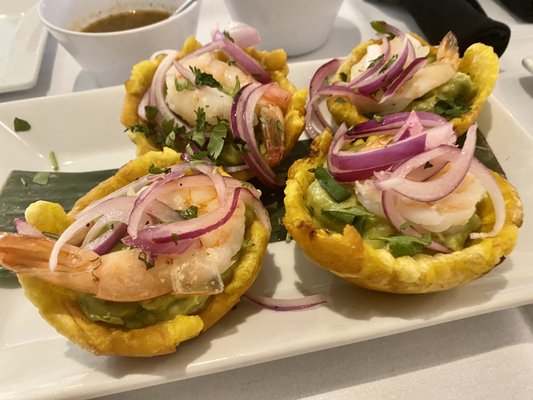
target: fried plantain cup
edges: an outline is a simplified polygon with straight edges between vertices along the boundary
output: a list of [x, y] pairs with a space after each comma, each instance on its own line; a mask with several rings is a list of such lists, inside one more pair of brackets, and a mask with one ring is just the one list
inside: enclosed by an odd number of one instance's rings
[[[54, 285], [34, 278], [19, 276], [19, 280], [24, 289], [26, 295], [38, 309], [43, 318], [61, 334], [81, 347], [98, 355], [112, 355], [146, 357], [172, 353], [181, 342], [191, 339], [207, 330], [235, 306], [257, 277], [269, 239], [269, 233], [254, 216], [252, 222], [246, 228], [244, 240], [253, 246], [244, 245], [230, 281], [226, 283], [224, 291], [209, 298], [206, 305], [196, 315], [178, 315], [171, 319], [138, 329], [127, 329], [103, 323], [94, 322], [87, 318], [78, 304], [75, 291]], [[59, 234], [72, 222], [74, 216], [92, 202], [108, 194], [147, 173], [151, 164], [163, 169], [180, 161], [180, 155], [169, 148], [161, 152], [150, 152], [126, 164], [112, 177], [101, 183], [77, 201], [73, 208], [68, 214], [57, 204], [44, 202], [33, 203], [26, 211], [26, 219], [36, 227], [48, 232]]]
[[[285, 194], [285, 202], [286, 212], [283, 221], [288, 231], [308, 258], [319, 266], [356, 285], [373, 290], [403, 294], [426, 293], [446, 290], [476, 279], [487, 273], [500, 263], [513, 249], [517, 241], [518, 229], [522, 225], [523, 213], [522, 204], [515, 188], [499, 174], [492, 172], [505, 198], [506, 217], [503, 229], [494, 237], [470, 241], [463, 250], [445, 254], [404, 256], [396, 258], [386, 249], [376, 249], [362, 239], [358, 231], [352, 225], [346, 225], [341, 233], [331, 231], [322, 227], [312, 215], [306, 203], [307, 188], [315, 179], [311, 170], [323, 164], [332, 139], [331, 134], [327, 131], [313, 141], [310, 157], [296, 161], [290, 168]], [[482, 222], [482, 231], [489, 231], [494, 221], [494, 212], [490, 199], [486, 199], [479, 205], [478, 212]]]
[[[292, 96], [285, 112], [284, 125], [284, 158], [290, 153], [304, 129], [305, 123], [305, 106], [308, 90], [304, 89], [297, 90], [295, 86], [287, 78], [289, 71], [286, 52], [282, 49], [270, 51], [261, 51], [250, 47], [245, 50], [252, 57], [268, 72], [274, 82], [278, 83], [280, 87], [291, 92]], [[127, 128], [143, 123], [137, 111], [143, 95], [149, 88], [156, 70], [163, 57], [159, 56], [155, 59], [141, 61], [133, 67], [131, 75], [125, 84], [125, 95], [120, 118], [122, 124]], [[143, 132], [133, 132], [129, 130], [130, 139], [135, 143], [138, 156], [152, 150], [161, 150], [160, 146], [155, 142], [153, 137], [148, 136]], [[187, 38], [177, 57], [178, 60], [200, 48], [201, 45], [194, 36]], [[250, 173], [242, 174], [233, 175], [242, 180], [251, 178]], [[222, 60], [228, 61], [220, 51], [217, 56]]]
[[[468, 75], [476, 88], [476, 94], [468, 103], [470, 109], [459, 117], [455, 117], [450, 120], [454, 126], [454, 130], [458, 136], [464, 134], [467, 130], [477, 119], [484, 105], [494, 88], [499, 74], [499, 59], [492, 47], [481, 43], [475, 43], [468, 48], [460, 60], [458, 71]], [[337, 101], [338, 97], [328, 98], [328, 107], [337, 123], [346, 123], [352, 126], [368, 120], [356, 107], [348, 101]], [[368, 46], [381, 43], [381, 40], [370, 40], [357, 45], [340, 66], [333, 80], [340, 81], [343, 74], [350, 78], [350, 69], [366, 55]], [[416, 38], [424, 45], [429, 45], [424, 39], [415, 34], [409, 34]], [[437, 52], [437, 47], [433, 46], [429, 50], [434, 56]]]

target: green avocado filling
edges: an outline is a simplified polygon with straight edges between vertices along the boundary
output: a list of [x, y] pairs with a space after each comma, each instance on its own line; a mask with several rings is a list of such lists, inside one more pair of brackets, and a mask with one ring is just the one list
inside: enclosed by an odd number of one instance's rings
[[453, 227], [448, 230], [437, 234], [427, 235], [420, 238], [404, 235], [388, 223], [385, 219], [375, 215], [366, 209], [357, 199], [353, 189], [348, 185], [342, 185], [345, 189], [350, 191], [350, 197], [341, 201], [335, 201], [317, 178], [310, 185], [307, 190], [306, 197], [307, 205], [313, 217], [319, 225], [328, 230], [341, 233], [347, 224], [355, 227], [365, 242], [375, 248], [385, 248], [395, 257], [410, 256], [420, 253], [432, 253], [424, 247], [433, 240], [437, 241], [454, 251], [463, 249], [470, 234], [480, 228], [481, 222], [478, 215], [474, 214], [465, 226], [459, 227]]
[[92, 295], [84, 293], [77, 293], [76, 297], [82, 311], [90, 320], [95, 321], [102, 322], [123, 327], [129, 329], [141, 328], [147, 326], [155, 324], [159, 322], [172, 319], [177, 315], [189, 315], [194, 314], [201, 310], [208, 300], [209, 296], [178, 296], [169, 294], [152, 299], [140, 302], [115, 302], [98, 299]]
[[[202, 310], [209, 300], [210, 296], [202, 295], [181, 295], [169, 294], [160, 296], [153, 299], [137, 302], [117, 302], [98, 299], [94, 295], [80, 292], [76, 292], [76, 299], [84, 315], [92, 321], [105, 323], [129, 329], [141, 328], [172, 319], [178, 315], [193, 315]], [[233, 274], [242, 253], [242, 249], [253, 244], [244, 241], [240, 250], [232, 259], [233, 263], [221, 276], [224, 284], [228, 284], [233, 278]], [[254, 213], [247, 208], [245, 212], [246, 230], [254, 219]], [[116, 248], [122, 248], [124, 244]]]
[[470, 102], [476, 94], [477, 88], [469, 75], [458, 71], [451, 80], [431, 91], [419, 99], [412, 102], [408, 107], [406, 111], [415, 110], [435, 113], [440, 115], [448, 120], [459, 117], [470, 110]]
[[[97, 322], [102, 322], [122, 327], [128, 329], [134, 329], [149, 326], [164, 321], [170, 320], [179, 315], [192, 315], [198, 313], [207, 303], [210, 296], [202, 295], [179, 295], [169, 294], [157, 297], [153, 299], [137, 302], [116, 302], [99, 299], [92, 295], [86, 293], [76, 292], [76, 298], [81, 309], [85, 316], [91, 320]], [[231, 267], [222, 274], [222, 278], [225, 283], [229, 282], [232, 278], [236, 262], [234, 262]], [[241, 255], [238, 252], [236, 259]]]

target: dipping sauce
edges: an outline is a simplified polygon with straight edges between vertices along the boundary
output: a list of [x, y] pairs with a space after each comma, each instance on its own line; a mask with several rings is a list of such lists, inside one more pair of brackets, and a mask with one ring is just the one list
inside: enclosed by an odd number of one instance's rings
[[99, 33], [108, 32], [113, 32], [133, 29], [145, 26], [167, 19], [171, 14], [170, 12], [153, 10], [130, 10], [132, 11], [114, 14], [100, 19], [90, 24], [81, 30], [81, 32]]

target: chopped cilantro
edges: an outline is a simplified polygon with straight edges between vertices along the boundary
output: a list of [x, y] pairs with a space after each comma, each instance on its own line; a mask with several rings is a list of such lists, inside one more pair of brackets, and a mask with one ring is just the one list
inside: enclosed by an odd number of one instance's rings
[[58, 171], [59, 169], [59, 167], [56, 156], [54, 151], [50, 151], [49, 155], [49, 159], [51, 163], [51, 166], [54, 171]]
[[148, 105], [144, 107], [145, 111], [146, 119], [149, 121], [155, 121], [156, 117], [157, 117], [158, 111], [157, 107]]
[[398, 56], [397, 54], [394, 54], [382, 67], [379, 71], [379, 73], [383, 73], [385, 71], [397, 60]]
[[149, 255], [146, 252], [142, 251], [141, 251], [138, 256], [138, 259], [144, 263], [146, 267], [146, 269], [150, 269], [155, 266], [155, 260]]
[[370, 26], [377, 32], [386, 35], [388, 39], [391, 39], [395, 37], [395, 35], [387, 29], [387, 23], [384, 21], [371, 21]]
[[335, 100], [336, 103], [346, 103], [346, 100], [345, 99], [341, 97], [337, 97]]
[[230, 31], [224, 30], [223, 33], [224, 36], [228, 38], [231, 42], [235, 43], [235, 41], [231, 36], [229, 32]]
[[221, 153], [223, 148], [229, 127], [228, 122], [223, 120], [219, 120], [219, 122], [214, 126], [207, 147], [207, 151], [210, 157], [213, 161], [217, 160]]
[[432, 166], [434, 165], [430, 162], [428, 161], [424, 164], [423, 168], [426, 169], [434, 167]]
[[37, 172], [32, 179], [32, 182], [37, 184], [40, 185], [44, 186], [48, 184], [49, 176], [50, 178], [50, 173], [48, 172]]
[[374, 59], [369, 63], [368, 68], [372, 68], [373, 67], [382, 60], [383, 60], [384, 56], [384, 54], [382, 54], [380, 55]]
[[342, 185], [335, 180], [324, 167], [317, 167], [314, 172], [316, 180], [318, 181], [320, 185], [329, 195], [334, 201], [339, 202], [343, 201], [347, 199], [351, 196], [350, 192]]
[[170, 168], [160, 168], [156, 166], [153, 164], [151, 164], [148, 169], [149, 173], [154, 174], [168, 173], [170, 170]]
[[326, 208], [321, 210], [323, 214], [325, 214], [337, 219], [348, 224], [353, 224], [355, 219], [361, 217], [365, 218], [366, 217], [373, 217], [373, 215], [362, 207], [354, 206], [343, 208]]
[[435, 113], [440, 115], [449, 120], [457, 117], [461, 117], [462, 115], [470, 110], [470, 106], [466, 103], [459, 99], [449, 100], [439, 99], [436, 103], [434, 109], [435, 109]]
[[236, 74], [235, 79], [235, 85], [233, 89], [230, 94], [231, 97], [235, 97], [235, 96], [239, 91], [241, 89], [241, 85], [239, 77]]
[[198, 207], [193, 205], [191, 205], [191, 206], [184, 210], [177, 210], [178, 214], [184, 219], [187, 220], [195, 218], [198, 216]]
[[171, 237], [172, 241], [176, 244], [178, 243], [179, 237], [177, 234], [173, 233], [172, 232]]
[[384, 237], [380, 237], [370, 238], [370, 240], [379, 240], [388, 242], [388, 248], [391, 253], [394, 257], [411, 256], [420, 253], [425, 246], [429, 245], [432, 241], [431, 234], [427, 234], [421, 237], [407, 236], [407, 235]]
[[31, 129], [31, 125], [25, 120], [15, 117], [14, 122], [14, 128], [15, 132], [28, 131]]
[[222, 86], [211, 74], [203, 72], [199, 68], [192, 66], [190, 68], [195, 75], [195, 82], [194, 82], [196, 86], [206, 86], [219, 89], [223, 87]]
[[348, 77], [346, 73], [344, 72], [340, 72], [339, 75], [340, 79], [344, 82], [347, 82]]

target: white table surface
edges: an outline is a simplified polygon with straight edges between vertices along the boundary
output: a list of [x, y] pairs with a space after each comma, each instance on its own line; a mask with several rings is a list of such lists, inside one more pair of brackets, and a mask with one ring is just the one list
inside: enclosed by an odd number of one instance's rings
[[[476, 399], [533, 399], [533, 305], [528, 305], [346, 346], [225, 372], [98, 398], [107, 400], [144, 399], [262, 399]], [[494, 94], [513, 114], [517, 121], [533, 134], [533, 77], [521, 65], [522, 58], [533, 55], [533, 24], [523, 23], [494, 0], [481, 0], [482, 5], [489, 16], [510, 25], [512, 33], [510, 44], [500, 60], [501, 71]], [[345, 0], [327, 44], [312, 53], [289, 60], [296, 61], [345, 56], [356, 43], [372, 34], [367, 21], [385, 19], [401, 29], [419, 31], [412, 18], [398, 6], [354, 0]], [[39, 77], [36, 86], [29, 90], [0, 95], [0, 102], [66, 93], [97, 88], [96, 82], [80, 68], [68, 53], [49, 35]], [[223, 0], [203, 0], [197, 35], [201, 41], [207, 41], [212, 27], [217, 23], [223, 28], [230, 19]]]

